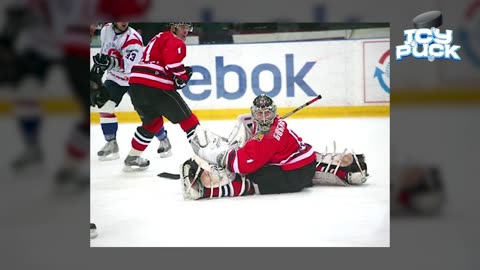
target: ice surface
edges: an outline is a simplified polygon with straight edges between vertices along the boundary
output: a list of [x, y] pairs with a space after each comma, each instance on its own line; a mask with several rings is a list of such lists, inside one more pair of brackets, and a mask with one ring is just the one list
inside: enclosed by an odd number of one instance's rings
[[[121, 156], [120, 160], [100, 162], [95, 153], [105, 144], [100, 125], [92, 125], [91, 132], [91, 220], [97, 224], [99, 236], [90, 242], [92, 247], [101, 246], [137, 247], [158, 246], [258, 246], [266, 247], [287, 246], [364, 246], [386, 247], [390, 245], [389, 192], [390, 146], [389, 118], [359, 118], [341, 119], [288, 119], [289, 126], [307, 142], [313, 145], [316, 150], [323, 151], [328, 144], [330, 152], [335, 139], [338, 152], [347, 147], [365, 155], [371, 176], [365, 185], [353, 187], [324, 187], [318, 186], [293, 194], [265, 195], [192, 201], [183, 201], [179, 180], [170, 180], [157, 177], [160, 172], [179, 173], [180, 164], [192, 155], [192, 151], [180, 126], [169, 123], [165, 124], [172, 146], [173, 156], [162, 159], [155, 154], [159, 143], [154, 139], [143, 155], [151, 161], [150, 169], [142, 172], [128, 173], [122, 172], [123, 160], [130, 148], [131, 139], [137, 124], [120, 124], [117, 136]], [[202, 125], [223, 136], [227, 136], [236, 122], [231, 121], [203, 121]]]

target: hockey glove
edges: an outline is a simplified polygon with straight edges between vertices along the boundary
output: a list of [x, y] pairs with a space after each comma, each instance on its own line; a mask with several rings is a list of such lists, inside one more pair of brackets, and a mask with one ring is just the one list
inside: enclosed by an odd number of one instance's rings
[[179, 77], [175, 75], [173, 78], [176, 90], [181, 89], [185, 87], [190, 79], [193, 73], [193, 71], [191, 67], [190, 66], [186, 66], [185, 68], [187, 77], [187, 80], [184, 80]]
[[189, 66], [185, 66], [186, 74], [188, 78], [189, 81], [193, 73], [193, 69]]
[[110, 100], [110, 96], [105, 86], [102, 85], [98, 90], [90, 90], [90, 103], [92, 107], [98, 106], [98, 108], [100, 108], [104, 106], [106, 102]]
[[102, 80], [103, 72], [97, 73], [98, 69], [96, 69], [94, 64], [94, 66], [90, 72], [90, 105], [93, 107], [97, 106], [100, 108], [110, 99], [110, 95], [106, 89], [103, 85]]
[[94, 67], [95, 67], [103, 72], [114, 68], [119, 66], [119, 60], [115, 57], [103, 54], [101, 54], [97, 53], [94, 57], [93, 55]]

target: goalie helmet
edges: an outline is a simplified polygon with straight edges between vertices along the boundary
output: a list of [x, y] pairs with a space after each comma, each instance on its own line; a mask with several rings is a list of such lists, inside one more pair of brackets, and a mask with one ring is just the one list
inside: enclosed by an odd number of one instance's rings
[[268, 132], [274, 120], [277, 115], [277, 107], [271, 98], [265, 94], [261, 94], [256, 97], [253, 102], [253, 106], [251, 108], [251, 113], [254, 120], [258, 124], [258, 129], [262, 132]]

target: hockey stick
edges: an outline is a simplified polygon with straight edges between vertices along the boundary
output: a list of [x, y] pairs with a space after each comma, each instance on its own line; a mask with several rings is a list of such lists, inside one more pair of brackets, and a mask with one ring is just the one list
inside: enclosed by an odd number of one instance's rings
[[[316, 96], [316, 97], [302, 105], [296, 108], [280, 118], [283, 119], [287, 118], [297, 112], [313, 103], [322, 98], [322, 96], [320, 95]], [[159, 174], [156, 176], [163, 178], [175, 180], [180, 179], [180, 175], [178, 174], [174, 174], [166, 172], [163, 172]]]
[[318, 96], [314, 98], [306, 103], [298, 107], [285, 115], [280, 118], [283, 119], [284, 119], [292, 115], [297, 112], [313, 103], [322, 98], [321, 94], [320, 96], [319, 94]]
[[166, 172], [163, 172], [159, 174], [156, 176], [167, 179], [176, 180], [180, 179], [180, 174], [174, 174]]

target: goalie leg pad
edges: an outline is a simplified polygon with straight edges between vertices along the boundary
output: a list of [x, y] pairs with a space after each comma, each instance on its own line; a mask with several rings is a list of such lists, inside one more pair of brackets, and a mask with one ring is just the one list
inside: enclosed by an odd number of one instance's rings
[[185, 200], [196, 200], [204, 198], [223, 197], [233, 197], [253, 194], [254, 190], [251, 182], [243, 176], [238, 177], [238, 175], [227, 170], [210, 164], [200, 158], [195, 156], [185, 162], [181, 167], [181, 179], [183, 196]]
[[[363, 155], [348, 154], [343, 156], [336, 160], [334, 155], [330, 155], [333, 157], [329, 160], [317, 154], [317, 169], [313, 180], [312, 181], [314, 185], [331, 185], [340, 186], [359, 185], [365, 183], [369, 176], [367, 172], [367, 164], [363, 161], [365, 160]], [[327, 163], [323, 163], [323, 161], [328, 160], [331, 162]], [[343, 157], [348, 156], [347, 159]]]
[[229, 149], [231, 148], [226, 139], [218, 135], [207, 130], [200, 126], [199, 125], [196, 129], [194, 134], [191, 139], [190, 143], [193, 150], [196, 155], [205, 160], [209, 163], [212, 164], [218, 165], [218, 157]]

